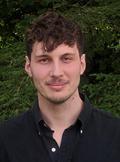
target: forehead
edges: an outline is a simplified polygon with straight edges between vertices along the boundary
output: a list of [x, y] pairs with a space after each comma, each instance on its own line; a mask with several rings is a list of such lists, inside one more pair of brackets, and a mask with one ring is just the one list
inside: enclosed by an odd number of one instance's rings
[[47, 55], [54, 55], [52, 54], [59, 55], [57, 54], [61, 55], [67, 53], [71, 53], [76, 54], [74, 53], [79, 53], [78, 50], [77, 46], [75, 43], [73, 46], [69, 46], [63, 43], [58, 46], [58, 47], [53, 50], [49, 52], [46, 52], [43, 47], [43, 44], [40, 42], [35, 42], [32, 49], [32, 55], [37, 56], [49, 54]]

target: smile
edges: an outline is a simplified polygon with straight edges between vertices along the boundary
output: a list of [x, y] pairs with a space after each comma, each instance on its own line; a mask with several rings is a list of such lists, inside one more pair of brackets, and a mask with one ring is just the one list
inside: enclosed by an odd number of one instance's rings
[[55, 83], [53, 84], [48, 84], [49, 87], [54, 90], [58, 90], [58, 91], [63, 89], [64, 87], [67, 83]]

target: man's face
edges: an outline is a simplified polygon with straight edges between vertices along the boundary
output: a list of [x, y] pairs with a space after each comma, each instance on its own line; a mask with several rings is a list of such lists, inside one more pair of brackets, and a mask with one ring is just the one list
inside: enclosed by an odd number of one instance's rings
[[59, 45], [57, 48], [50, 52], [46, 53], [43, 51], [42, 47], [42, 43], [36, 42], [33, 47], [31, 57], [31, 61], [27, 56], [26, 59], [25, 70], [32, 79], [35, 86], [38, 92], [38, 96], [44, 98], [45, 100], [56, 104], [65, 102], [67, 100], [77, 92], [80, 80], [80, 75], [84, 73], [85, 67], [85, 54], [80, 57], [76, 44], [75, 45], [71, 47], [67, 45], [63, 44]]

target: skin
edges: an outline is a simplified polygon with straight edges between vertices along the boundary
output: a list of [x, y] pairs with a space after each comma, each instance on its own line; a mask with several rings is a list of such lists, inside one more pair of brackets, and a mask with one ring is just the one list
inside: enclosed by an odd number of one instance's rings
[[73, 47], [63, 44], [59, 45], [57, 48], [52, 51], [47, 53], [43, 51], [42, 44], [41, 42], [36, 42], [33, 46], [31, 55], [31, 59], [30, 59], [26, 56], [25, 70], [31, 78], [37, 90], [39, 103], [40, 108], [44, 119], [47, 124], [50, 128], [54, 130], [54, 134], [53, 135], [59, 146], [61, 141], [62, 135], [65, 129], [74, 123], [79, 115], [82, 109], [82, 105], [83, 105], [81, 98], [79, 96], [78, 88], [80, 81], [80, 76], [83, 74], [86, 67], [85, 56], [84, 54], [80, 55], [77, 47], [75, 43]]

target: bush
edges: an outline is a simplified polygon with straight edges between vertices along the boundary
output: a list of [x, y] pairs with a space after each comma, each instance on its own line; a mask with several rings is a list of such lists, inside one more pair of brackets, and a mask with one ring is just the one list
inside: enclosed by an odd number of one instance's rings
[[103, 109], [107, 111], [112, 113], [112, 114], [116, 116], [120, 116], [120, 75], [110, 74], [104, 74], [100, 73], [102, 74], [93, 74], [89, 75], [88, 79], [88, 83], [85, 84], [83, 81], [82, 86], [82, 91], [85, 92], [90, 99], [94, 105], [95, 106], [101, 109]]
[[[13, 116], [17, 115], [23, 111], [27, 110], [32, 104], [34, 100], [36, 93], [34, 88], [33, 87], [32, 83], [27, 75], [25, 74], [24, 69], [24, 62], [25, 50], [23, 42], [19, 42], [19, 43], [16, 42], [15, 44], [7, 46], [6, 48], [2, 48], [0, 51], [2, 58], [1, 56], [0, 63], [0, 90], [1, 88], [0, 95], [0, 120], [5, 120]], [[120, 104], [119, 100], [120, 96], [120, 75], [110, 74], [91, 74], [82, 81], [81, 86], [82, 91], [86, 93], [93, 103], [93, 104], [99, 108], [104, 109], [114, 114], [112, 115], [120, 116]]]
[[[120, 25], [120, 11], [119, 9], [120, 1], [116, 0], [115, 1], [109, 0], [106, 2], [96, 0], [96, 4], [92, 6], [89, 5], [81, 7], [75, 0], [76, 3], [72, 5], [73, 1], [72, 0], [68, 8], [66, 4], [66, 10], [62, 7], [68, 0], [62, 0], [63, 4], [60, 0], [58, 1], [53, 1], [57, 3], [53, 4], [55, 8], [64, 15], [72, 19], [82, 26], [81, 27], [85, 34], [87, 43], [86, 50], [90, 59], [92, 63], [88, 69], [90, 69], [87, 75], [89, 75], [82, 81], [82, 90], [86, 93], [96, 107], [112, 112], [114, 116], [115, 115], [120, 116], [120, 104], [119, 100], [120, 96], [120, 70], [119, 65], [120, 59], [119, 55], [120, 51], [119, 31]], [[12, 116], [17, 115], [28, 108], [34, 100], [35, 89], [33, 87], [31, 82], [25, 73], [23, 65], [24, 65], [25, 48], [23, 43], [24, 37], [24, 31], [26, 26], [38, 15], [42, 13], [46, 8], [34, 11], [36, 12], [28, 11], [23, 14], [22, 11], [20, 18], [18, 17], [14, 18], [12, 15], [13, 8], [14, 8], [15, 12], [20, 11], [11, 6], [10, 11], [12, 20], [8, 21], [10, 14], [7, 18], [6, 24], [10, 24], [7, 26], [2, 18], [0, 21], [1, 29], [5, 29], [0, 31], [0, 70], [0, 120], [5, 120]], [[7, 12], [3, 12], [6, 7], [2, 8], [1, 12], [6, 15]], [[9, 4], [14, 6], [14, 2], [9, 1]], [[45, 6], [49, 5], [49, 1], [46, 1], [46, 5]], [[12, 25], [10, 31], [10, 25], [14, 24], [14, 28]], [[32, 5], [32, 0], [28, 3]], [[97, 6], [97, 2], [99, 5]]]
[[29, 104], [32, 99], [31, 99], [33, 91], [32, 84], [29, 79], [27, 75], [25, 74], [23, 64], [24, 66], [24, 62], [25, 52], [23, 42], [19, 42], [12, 45], [8, 45], [7, 47], [0, 50], [1, 56], [2, 56], [0, 60], [0, 90], [1, 88], [0, 95], [0, 119], [3, 120], [15, 115], [16, 115], [21, 112], [24, 111]]

